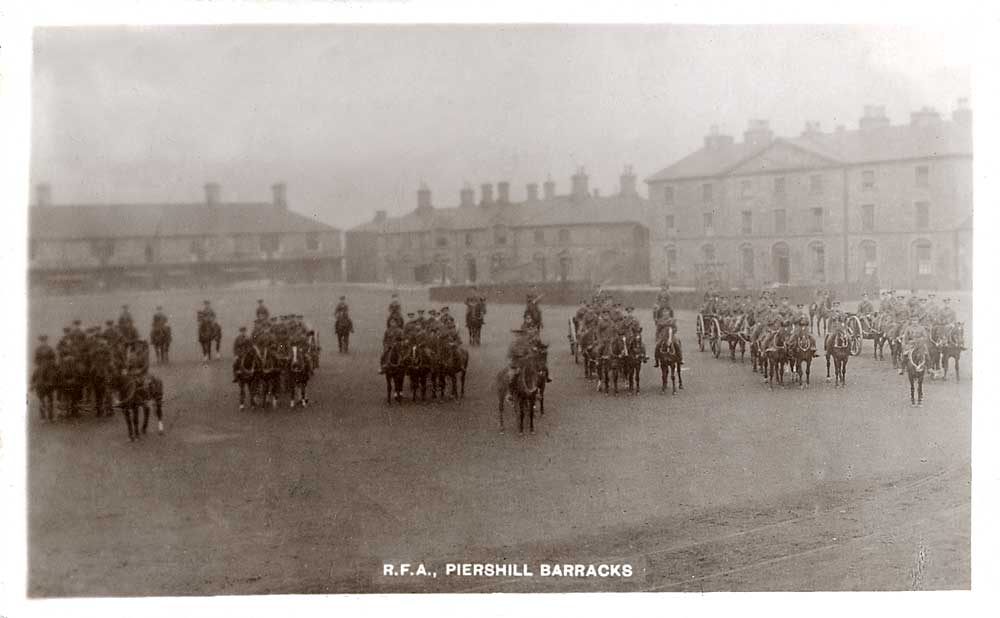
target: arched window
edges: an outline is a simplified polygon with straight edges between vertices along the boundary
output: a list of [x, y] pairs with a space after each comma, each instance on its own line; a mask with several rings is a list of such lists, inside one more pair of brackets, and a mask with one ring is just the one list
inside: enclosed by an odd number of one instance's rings
[[541, 253], [536, 253], [533, 257], [533, 261], [535, 268], [535, 275], [538, 280], [543, 282], [547, 280], [546, 263], [545, 256]]
[[810, 277], [814, 280], [820, 282], [825, 282], [825, 246], [820, 241], [816, 241], [809, 244], [808, 249], [809, 261], [808, 265]]
[[754, 275], [754, 251], [752, 245], [743, 245], [740, 249], [740, 253], [741, 275], [743, 279], [753, 279]]

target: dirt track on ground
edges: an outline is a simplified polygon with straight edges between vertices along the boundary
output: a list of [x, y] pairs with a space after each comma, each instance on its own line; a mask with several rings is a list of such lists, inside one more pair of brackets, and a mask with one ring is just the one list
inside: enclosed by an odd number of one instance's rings
[[[32, 406], [29, 427], [29, 593], [34, 596], [116, 596], [408, 591], [747, 590], [942, 589], [969, 587], [971, 367], [963, 366], [964, 382], [927, 383], [925, 407], [910, 408], [904, 379], [866, 355], [850, 361], [845, 390], [824, 383], [822, 359], [813, 366], [813, 387], [768, 390], [748, 367], [694, 351], [692, 314], [678, 315], [686, 352], [685, 390], [675, 396], [658, 394], [651, 363], [644, 368], [642, 395], [607, 397], [594, 393], [567, 352], [564, 327], [569, 307], [543, 307], [554, 383], [548, 389], [546, 413], [533, 437], [497, 432], [493, 382], [521, 308], [490, 307], [482, 347], [472, 349], [467, 395], [463, 402], [385, 407], [383, 381], [376, 373], [387, 292], [349, 290], [356, 330], [350, 356], [336, 354], [331, 311], [338, 287], [214, 293], [211, 297], [225, 329], [224, 360], [202, 365], [194, 338], [194, 312], [205, 293], [32, 299], [30, 333], [55, 332], [75, 315], [89, 323], [116, 315], [121, 302], [129, 302], [144, 331], [155, 304], [165, 304], [175, 333], [172, 365], [154, 369], [167, 387], [166, 434], [130, 444], [121, 418], [41, 425]], [[237, 411], [228, 350], [240, 318], [249, 321], [257, 296], [266, 298], [273, 313], [301, 312], [323, 331], [324, 353], [307, 409]], [[637, 575], [626, 579], [480, 578], [383, 578], [382, 562], [442, 565], [446, 562], [599, 562], [614, 559], [633, 563]], [[403, 292], [404, 307], [429, 306], [420, 292]], [[648, 309], [641, 311], [646, 333], [652, 332]]]

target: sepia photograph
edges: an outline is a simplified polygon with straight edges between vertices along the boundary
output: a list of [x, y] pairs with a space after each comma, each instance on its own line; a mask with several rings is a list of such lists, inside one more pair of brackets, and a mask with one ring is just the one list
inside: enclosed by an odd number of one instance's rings
[[26, 596], [29, 600], [164, 597], [473, 593], [967, 591], [972, 589], [972, 445], [975, 332], [973, 305], [974, 122], [992, 113], [973, 98], [972, 44], [929, 26], [859, 24], [525, 23], [294, 23], [39, 25], [30, 30], [30, 148], [26, 238], [26, 363], [24, 421]]

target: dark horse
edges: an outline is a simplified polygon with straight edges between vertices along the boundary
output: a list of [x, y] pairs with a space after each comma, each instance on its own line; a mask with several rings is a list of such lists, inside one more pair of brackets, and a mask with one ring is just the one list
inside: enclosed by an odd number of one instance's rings
[[824, 343], [827, 375], [825, 380], [830, 381], [830, 360], [832, 356], [834, 361], [835, 381], [835, 388], [839, 386], [842, 387], [846, 386], [846, 367], [849, 357], [849, 341], [845, 332], [842, 329], [834, 334], [827, 334]]
[[89, 380], [89, 373], [85, 362], [75, 357], [65, 356], [59, 364], [58, 381], [58, 393], [59, 401], [65, 406], [65, 416], [72, 418], [79, 417], [81, 404], [83, 399], [84, 389]]
[[[406, 371], [409, 376], [413, 402], [417, 401], [418, 391], [422, 401], [427, 401], [427, 386], [434, 362], [434, 356], [431, 350], [424, 344], [410, 344], [405, 360]], [[432, 396], [434, 395], [432, 388]]]
[[382, 368], [385, 376], [386, 386], [387, 404], [391, 405], [394, 399], [398, 403], [402, 403], [404, 381], [407, 369], [403, 351], [403, 344], [400, 340], [391, 344], [385, 358], [385, 362]]
[[832, 309], [832, 303], [829, 296], [824, 296], [821, 301], [812, 303], [809, 308], [810, 330], [818, 335], [822, 335], [828, 331], [829, 324], [828, 319]]
[[304, 346], [291, 345], [291, 356], [287, 365], [288, 381], [291, 393], [290, 407], [295, 407], [297, 402], [303, 407], [308, 405], [307, 386], [313, 371], [311, 358]]
[[338, 314], [335, 323], [335, 332], [337, 337], [339, 353], [346, 354], [349, 350], [349, 344], [350, 334], [354, 332], [353, 323], [349, 316], [344, 311]]
[[[449, 342], [440, 346], [439, 352], [437, 356], [432, 386], [436, 394], [439, 390], [442, 400], [445, 396], [447, 381], [451, 380], [451, 397], [455, 399], [464, 398], [465, 382], [469, 356], [468, 351], [457, 343]], [[461, 386], [460, 393], [458, 388], [459, 382]]]
[[481, 345], [481, 333], [484, 322], [483, 308], [481, 303], [476, 303], [467, 307], [466, 316], [466, 324], [469, 335], [469, 346], [477, 346]]
[[610, 382], [613, 382], [613, 394], [618, 395], [618, 381], [620, 376], [624, 377], [629, 355], [627, 343], [623, 335], [615, 334], [607, 343], [601, 355], [599, 391], [603, 385], [603, 392], [608, 395]]
[[158, 364], [169, 363], [169, 350], [172, 339], [171, 326], [164, 324], [160, 324], [153, 328], [150, 333], [150, 342], [152, 343]]
[[672, 394], [676, 394], [678, 387], [683, 391], [683, 383], [681, 371], [683, 357], [681, 343], [676, 336], [672, 333], [662, 338], [656, 343], [655, 355], [661, 370], [661, 393], [665, 392], [668, 378], [671, 382]]
[[[790, 342], [789, 351], [790, 360], [793, 365], [793, 368], [796, 379], [801, 388], [806, 388], [810, 385], [811, 364], [816, 354], [816, 342], [815, 338], [803, 329], [803, 331], [794, 336]], [[803, 382], [803, 364], [805, 371], [805, 382]]]
[[771, 338], [764, 352], [764, 356], [767, 364], [767, 380], [769, 388], [773, 388], [775, 380], [780, 386], [784, 386], [784, 377], [785, 365], [790, 359], [788, 348], [789, 336], [784, 327], [777, 330]]
[[55, 397], [59, 382], [59, 367], [54, 361], [45, 363], [36, 368], [32, 376], [31, 385], [39, 400], [39, 408], [42, 421], [46, 422], [55, 421]]
[[642, 364], [647, 360], [644, 354], [642, 345], [641, 332], [634, 334], [627, 339], [627, 348], [629, 353], [626, 358], [624, 367], [626, 376], [628, 381], [629, 391], [634, 394], [639, 394], [640, 390], [640, 376]]
[[960, 381], [959, 370], [959, 365], [961, 352], [966, 349], [964, 338], [964, 325], [960, 321], [945, 329], [944, 341], [940, 343], [938, 347], [940, 355], [940, 365], [942, 372], [942, 379], [946, 379], [949, 363], [949, 359], [953, 358], [955, 366], [955, 374], [956, 382]]
[[263, 375], [263, 365], [261, 355], [256, 347], [249, 347], [237, 361], [236, 376], [240, 391], [239, 396], [239, 410], [245, 409], [245, 402], [248, 395], [250, 407], [256, 407], [256, 397], [260, 388]]
[[[513, 390], [510, 394], [517, 404], [519, 412], [519, 433], [524, 434], [524, 421], [526, 412], [529, 418], [529, 432], [534, 434], [534, 405], [545, 379], [541, 361], [533, 356], [525, 358], [517, 377], [513, 382]], [[496, 381], [498, 401], [498, 418], [501, 432], [504, 431], [503, 415], [506, 396], [508, 391], [511, 387], [508, 370], [504, 369], [498, 373]]]
[[199, 321], [198, 336], [198, 340], [201, 346], [204, 361], [211, 361], [211, 353], [212, 343], [214, 340], [216, 354], [219, 354], [222, 335], [222, 330], [220, 325], [213, 320], [209, 319]]
[[922, 406], [923, 394], [922, 388], [924, 376], [927, 368], [929, 358], [927, 349], [925, 345], [917, 345], [905, 354], [906, 370], [910, 387], [911, 406], [918, 407]]
[[723, 337], [729, 344], [732, 362], [737, 361], [735, 356], [737, 347], [740, 349], [740, 362], [745, 362], [746, 347], [749, 337], [746, 331], [746, 316], [741, 316], [738, 318], [734, 317], [723, 320], [724, 332]]
[[[117, 387], [119, 398], [119, 405], [125, 417], [128, 429], [130, 441], [138, 440], [141, 434], [146, 434], [150, 415], [149, 404], [153, 403], [158, 422], [158, 431], [161, 435], [164, 430], [162, 417], [163, 391], [162, 381], [150, 374], [145, 376], [135, 376], [123, 375], [119, 377]], [[139, 426], [139, 411], [141, 407], [144, 413], [143, 424]]]

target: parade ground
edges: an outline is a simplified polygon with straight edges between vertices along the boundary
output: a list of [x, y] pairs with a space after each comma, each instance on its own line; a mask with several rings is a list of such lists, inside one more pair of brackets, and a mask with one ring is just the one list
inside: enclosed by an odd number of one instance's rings
[[[165, 433], [130, 443], [121, 415], [41, 424], [33, 394], [28, 411], [29, 595], [36, 597], [404, 592], [678, 591], [966, 589], [970, 587], [970, 544], [972, 348], [962, 356], [962, 382], [926, 380], [924, 407], [910, 407], [908, 384], [887, 361], [873, 361], [871, 342], [847, 364], [846, 389], [827, 384], [824, 358], [815, 359], [810, 389], [788, 386], [771, 390], [744, 364], [696, 350], [693, 312], [677, 313], [685, 355], [682, 392], [661, 394], [652, 359], [643, 367], [641, 395], [599, 395], [569, 353], [566, 324], [575, 307], [542, 305], [552, 381], [534, 435], [519, 435], [508, 405], [505, 434], [498, 431], [495, 380], [523, 307], [489, 305], [481, 347], [472, 348], [464, 401], [386, 406], [385, 380], [377, 373], [389, 291], [343, 285], [30, 298], [29, 338], [47, 332], [55, 342], [64, 325], [79, 317], [87, 327], [115, 317], [126, 302], [144, 338], [156, 305], [163, 305], [174, 331], [170, 366], [150, 366], [165, 384]], [[309, 386], [310, 407], [239, 410], [232, 375], [232, 342], [239, 325], [250, 326], [257, 298], [264, 298], [273, 315], [300, 313], [321, 333], [322, 361]], [[496, 563], [632, 564], [632, 577], [447, 577], [442, 568], [446, 563]], [[224, 330], [221, 359], [203, 364], [196, 338], [195, 311], [209, 298]], [[341, 293], [347, 294], [355, 327], [349, 354], [337, 354], [332, 311]], [[388, 577], [383, 566], [404, 563], [442, 570], [438, 577]], [[400, 291], [404, 311], [432, 307], [425, 290]], [[651, 307], [638, 307], [647, 347], [652, 357]], [[452, 304], [451, 311], [464, 327], [464, 307]]]

